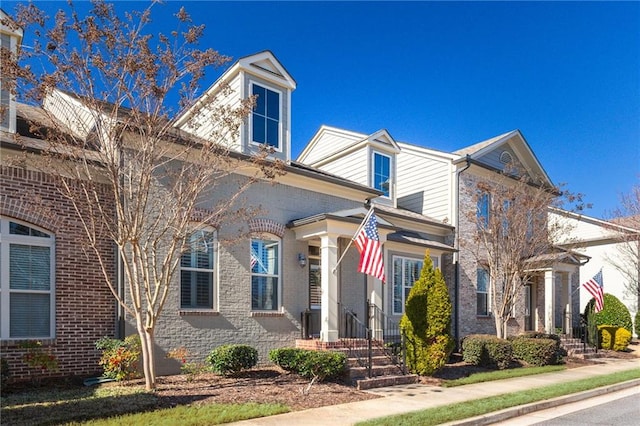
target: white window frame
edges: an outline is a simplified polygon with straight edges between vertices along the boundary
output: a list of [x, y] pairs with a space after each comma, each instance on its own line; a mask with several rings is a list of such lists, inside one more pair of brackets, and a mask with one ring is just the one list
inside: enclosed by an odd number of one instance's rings
[[[208, 233], [212, 234], [211, 247], [205, 248], [208, 250], [212, 250], [213, 259], [212, 260], [212, 268], [200, 268], [191, 266], [187, 267], [182, 265], [182, 256], [187, 252], [193, 253], [191, 249], [187, 249], [181, 254], [180, 267], [180, 280], [178, 304], [181, 311], [198, 310], [216, 310], [218, 297], [217, 295], [218, 287], [218, 278], [217, 274], [218, 268], [218, 246], [217, 231], [212, 228], [206, 228], [197, 230], [189, 234], [189, 239], [186, 243], [187, 247], [189, 247], [191, 243], [191, 236], [198, 233]], [[182, 275], [183, 271], [198, 272], [211, 274], [211, 306], [204, 307], [189, 305], [191, 306], [182, 306]], [[193, 285], [190, 291], [194, 291]], [[194, 296], [192, 294], [192, 301]]]
[[[250, 308], [251, 312], [280, 312], [282, 304], [282, 239], [276, 235], [266, 233], [252, 236], [249, 242], [249, 254], [250, 260], [249, 264], [250, 280]], [[277, 269], [277, 273], [273, 274], [269, 273], [265, 273], [253, 272], [252, 262], [253, 254], [253, 241], [268, 241], [277, 245], [277, 256], [278, 256], [276, 265]], [[254, 308], [253, 301], [254, 297], [253, 290], [253, 277], [259, 277], [274, 278], [278, 281], [275, 287], [276, 295], [275, 299], [273, 302], [274, 306], [270, 309], [258, 308]]]
[[255, 113], [253, 109], [249, 115], [249, 125], [248, 130], [250, 145], [257, 146], [265, 145], [272, 148], [277, 152], [282, 152], [284, 140], [283, 129], [284, 114], [283, 107], [283, 100], [284, 92], [271, 86], [257, 82], [251, 81], [249, 85], [249, 92], [250, 96], [253, 96], [253, 91], [254, 85], [276, 93], [279, 95], [279, 99], [278, 108], [279, 112], [278, 129], [278, 145], [277, 147], [263, 143], [254, 141], [253, 128], [253, 118]]
[[[491, 315], [491, 286], [492, 284], [490, 275], [489, 270], [481, 265], [478, 265], [476, 271], [476, 315], [480, 317], [487, 317]], [[486, 294], [486, 312], [482, 313], [478, 312], [478, 294]], [[480, 271], [484, 271], [486, 275], [486, 290], [481, 292], [479, 288], [478, 281]]]
[[[0, 309], [1, 315], [0, 340], [18, 340], [51, 339], [55, 338], [55, 301], [56, 297], [55, 286], [55, 234], [29, 223], [0, 215]], [[49, 290], [11, 290], [10, 285], [10, 244], [17, 244], [29, 246], [46, 247], [50, 248], [50, 256], [49, 275], [50, 283]], [[50, 299], [50, 306], [49, 331], [48, 335], [10, 337], [10, 299], [12, 293], [27, 294], [48, 294]], [[10, 221], [49, 235], [49, 237], [41, 237], [10, 234]]]
[[[421, 271], [424, 264], [424, 258], [414, 257], [406, 255], [392, 255], [392, 279], [395, 280], [396, 272], [395, 270], [396, 260], [402, 260], [402, 289], [401, 293], [402, 297], [402, 309], [400, 312], [396, 311], [394, 294], [396, 287], [396, 283], [392, 282], [391, 297], [391, 311], [393, 315], [403, 315], [406, 303], [405, 293], [407, 289], [411, 289], [413, 286], [413, 282], [411, 285], [407, 285], [405, 278], [405, 274], [404, 261], [417, 261], [421, 263], [420, 270]], [[430, 256], [431, 260], [432, 260], [434, 269], [439, 268], [440, 260], [439, 256]], [[419, 279], [420, 272], [419, 271], [417, 279]]]
[[392, 156], [377, 150], [371, 150], [371, 167], [370, 171], [371, 187], [377, 189], [375, 188], [376, 162], [376, 155], [387, 158], [389, 161], [389, 175], [387, 180], [388, 184], [388, 195], [382, 195], [381, 197], [389, 199], [393, 199], [393, 172], [394, 168]]

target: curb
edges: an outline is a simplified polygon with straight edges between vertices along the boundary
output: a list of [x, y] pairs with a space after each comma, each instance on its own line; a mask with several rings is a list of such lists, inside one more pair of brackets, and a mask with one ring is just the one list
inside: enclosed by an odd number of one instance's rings
[[487, 425], [532, 413], [538, 411], [547, 409], [615, 392], [640, 385], [640, 378], [631, 380], [564, 396], [505, 409], [491, 413], [462, 420], [453, 422], [445, 423], [445, 426]]

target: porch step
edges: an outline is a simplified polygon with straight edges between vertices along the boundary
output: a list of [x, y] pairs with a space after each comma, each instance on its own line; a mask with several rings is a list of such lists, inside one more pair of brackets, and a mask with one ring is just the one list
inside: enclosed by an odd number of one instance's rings
[[[402, 372], [399, 366], [391, 364], [389, 365], [377, 365], [374, 363], [371, 369], [371, 373], [373, 377], [388, 376], [386, 377], [402, 374]], [[352, 381], [356, 381], [360, 379], [366, 378], [368, 374], [368, 367], [363, 367], [358, 366], [354, 367], [349, 367], [349, 377]]]
[[408, 375], [391, 375], [360, 379], [355, 380], [355, 385], [358, 390], [364, 390], [382, 387], [417, 383], [420, 378], [416, 375], [410, 374]]
[[[392, 358], [388, 356], [384, 355], [377, 355], [372, 357], [372, 361], [373, 365], [382, 366], [391, 365], [395, 365]], [[358, 358], [347, 358], [347, 367], [351, 368], [352, 367], [359, 367], [360, 363]]]
[[568, 356], [577, 358], [586, 359], [594, 359], [601, 358], [602, 354], [596, 351], [594, 347], [588, 346], [585, 347], [584, 343], [579, 339], [566, 336], [560, 336], [561, 343], [561, 347], [565, 349], [568, 355]]

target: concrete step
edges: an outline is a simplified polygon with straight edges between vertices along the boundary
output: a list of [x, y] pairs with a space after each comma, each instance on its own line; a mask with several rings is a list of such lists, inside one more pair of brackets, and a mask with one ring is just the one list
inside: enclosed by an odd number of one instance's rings
[[355, 380], [355, 385], [358, 390], [363, 390], [396, 385], [409, 384], [417, 383], [420, 378], [416, 375], [395, 375], [393, 376], [384, 376], [369, 378], [359, 379]]
[[[389, 356], [384, 355], [372, 356], [372, 365], [391, 365], [395, 364], [393, 358]], [[367, 362], [368, 357], [366, 356], [362, 358], [347, 358], [347, 367], [356, 367], [360, 366], [361, 362]]]

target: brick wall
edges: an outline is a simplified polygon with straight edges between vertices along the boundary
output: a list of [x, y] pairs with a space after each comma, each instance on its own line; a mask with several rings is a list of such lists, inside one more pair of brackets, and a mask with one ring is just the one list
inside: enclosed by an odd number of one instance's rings
[[[86, 238], [78, 224], [77, 218], [70, 202], [57, 191], [54, 177], [35, 171], [3, 166], [0, 169], [0, 214], [46, 229], [55, 235], [55, 338], [42, 342], [58, 359], [59, 371], [49, 375], [77, 375], [82, 376], [100, 374], [101, 369], [98, 364], [99, 354], [94, 345], [95, 341], [105, 335], [113, 336], [115, 331], [115, 302], [96, 261], [95, 254], [82, 249]], [[20, 341], [0, 341], [1, 356], [9, 361], [11, 380], [28, 379], [31, 373], [22, 358], [25, 351], [18, 346]], [[114, 265], [114, 251], [111, 243], [104, 239], [99, 245], [107, 265]], [[104, 199], [108, 206], [108, 197], [106, 192]], [[113, 269], [108, 272], [113, 277]]]

